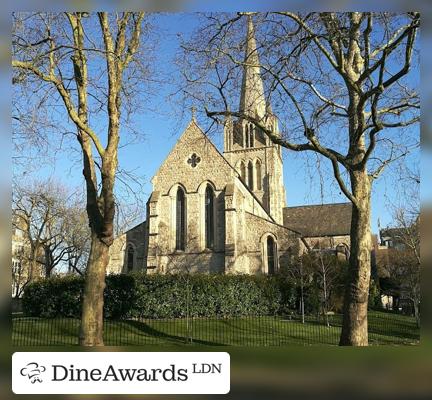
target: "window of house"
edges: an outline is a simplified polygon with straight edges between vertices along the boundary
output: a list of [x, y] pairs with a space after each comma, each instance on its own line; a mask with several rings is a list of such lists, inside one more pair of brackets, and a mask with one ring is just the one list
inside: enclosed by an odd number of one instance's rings
[[186, 213], [185, 196], [183, 189], [179, 188], [177, 192], [176, 203], [176, 250], [185, 250]]
[[206, 248], [212, 249], [214, 245], [214, 193], [212, 187], [208, 185], [206, 189], [205, 198], [205, 238]]

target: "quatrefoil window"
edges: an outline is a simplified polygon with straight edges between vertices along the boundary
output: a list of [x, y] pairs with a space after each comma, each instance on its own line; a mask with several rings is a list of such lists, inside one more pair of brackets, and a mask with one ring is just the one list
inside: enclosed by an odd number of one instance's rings
[[201, 159], [196, 153], [193, 153], [187, 161], [188, 163], [189, 164], [194, 168], [200, 163]]

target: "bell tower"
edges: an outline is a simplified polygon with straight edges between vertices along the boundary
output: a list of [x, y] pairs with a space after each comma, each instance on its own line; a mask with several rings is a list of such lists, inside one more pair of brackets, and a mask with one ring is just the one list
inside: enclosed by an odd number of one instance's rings
[[[260, 201], [277, 223], [283, 224], [283, 217], [282, 210], [286, 205], [286, 196], [283, 181], [283, 168], [282, 155], [280, 146], [272, 143], [262, 130], [257, 127], [246, 118], [233, 119], [228, 117], [224, 126], [224, 156], [237, 171], [244, 182]], [[255, 36], [252, 15], [247, 15], [247, 28], [243, 74], [240, 98], [239, 110], [244, 116], [254, 118], [278, 135], [279, 133], [277, 117], [272, 112], [270, 102], [266, 100]]]

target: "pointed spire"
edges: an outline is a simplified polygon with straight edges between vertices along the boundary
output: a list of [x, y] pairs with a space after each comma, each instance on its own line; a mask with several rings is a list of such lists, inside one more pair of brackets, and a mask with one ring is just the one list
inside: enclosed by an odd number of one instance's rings
[[264, 117], [266, 110], [266, 105], [263, 82], [261, 77], [259, 57], [257, 48], [252, 17], [249, 13], [247, 16], [247, 30], [245, 54], [242, 85], [240, 101], [240, 106], [239, 108], [241, 112], [260, 118]]

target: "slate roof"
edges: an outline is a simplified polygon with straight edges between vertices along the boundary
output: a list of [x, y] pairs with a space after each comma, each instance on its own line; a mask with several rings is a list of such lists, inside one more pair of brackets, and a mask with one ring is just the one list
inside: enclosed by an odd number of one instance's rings
[[283, 220], [285, 226], [300, 233], [304, 236], [309, 237], [334, 236], [350, 235], [350, 230], [352, 207], [352, 203], [335, 203], [333, 204], [314, 205], [291, 207], [285, 207], [283, 210]]

